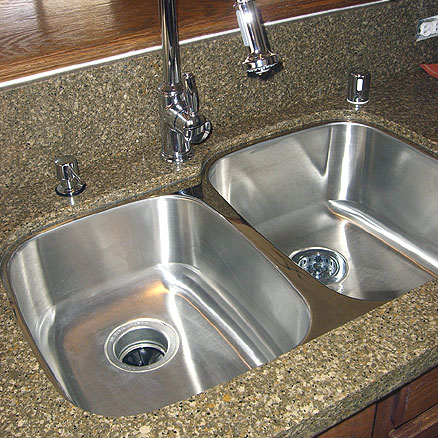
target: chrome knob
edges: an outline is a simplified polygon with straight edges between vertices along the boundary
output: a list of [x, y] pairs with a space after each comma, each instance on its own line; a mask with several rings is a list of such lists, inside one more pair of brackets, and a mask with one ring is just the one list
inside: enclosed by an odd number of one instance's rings
[[56, 158], [55, 163], [56, 174], [59, 182], [55, 190], [58, 195], [65, 196], [73, 196], [82, 192], [85, 188], [86, 184], [82, 181], [80, 177], [78, 163], [75, 157], [68, 155], [64, 155]]
[[349, 74], [348, 84], [347, 101], [350, 103], [357, 105], [361, 105], [367, 103], [369, 100], [369, 96], [371, 76], [369, 72], [365, 70], [353, 69]]

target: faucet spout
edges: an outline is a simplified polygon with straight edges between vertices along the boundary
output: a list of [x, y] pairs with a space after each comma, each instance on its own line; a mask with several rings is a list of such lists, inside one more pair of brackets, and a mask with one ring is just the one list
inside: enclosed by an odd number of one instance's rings
[[199, 99], [194, 76], [189, 73], [181, 74], [180, 65], [180, 55], [175, 0], [159, 0], [159, 5], [162, 41], [163, 73], [163, 84], [159, 87], [162, 137], [162, 149], [161, 156], [168, 162], [180, 163], [193, 157], [192, 144], [200, 143], [208, 137], [212, 128], [211, 124], [205, 117], [198, 113]]

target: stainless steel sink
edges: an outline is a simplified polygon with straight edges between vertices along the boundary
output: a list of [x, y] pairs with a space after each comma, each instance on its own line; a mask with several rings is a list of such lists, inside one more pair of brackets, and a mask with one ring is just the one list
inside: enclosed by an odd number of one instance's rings
[[105, 415], [128, 415], [148, 411], [191, 396], [268, 361], [290, 350], [305, 338], [310, 326], [310, 313], [306, 302], [281, 272], [236, 229], [218, 213], [194, 198], [170, 195], [133, 202], [72, 221], [36, 235], [20, 245], [3, 260], [3, 277], [14, 308], [39, 358], [54, 383], [69, 400], [86, 410]]
[[314, 127], [250, 146], [222, 157], [212, 164], [208, 172], [209, 181], [228, 203], [250, 224], [284, 253], [330, 288], [348, 296], [365, 300], [389, 300], [429, 280], [438, 273], [438, 224], [436, 218], [438, 207], [438, 161], [400, 140], [376, 128], [352, 122], [335, 122]]
[[323, 125], [250, 146], [217, 159], [206, 167], [203, 178], [204, 202], [189, 196], [170, 195], [151, 198], [113, 207], [46, 229], [12, 245], [2, 261], [2, 279], [19, 321], [47, 375], [64, 396], [82, 409], [105, 415], [131, 415], [155, 409], [182, 400], [269, 361], [303, 343], [366, 312], [437, 275], [438, 269], [438, 225], [436, 220], [438, 175], [437, 160], [377, 129], [356, 123], [339, 122]]

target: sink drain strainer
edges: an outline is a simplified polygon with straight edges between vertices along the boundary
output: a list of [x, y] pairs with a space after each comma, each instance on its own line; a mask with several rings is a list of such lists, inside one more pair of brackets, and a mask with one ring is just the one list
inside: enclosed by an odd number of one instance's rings
[[325, 285], [334, 283], [338, 283], [344, 279], [348, 270], [347, 262], [341, 254], [331, 249], [319, 247], [312, 247], [296, 251], [290, 255], [291, 259], [315, 278]]
[[114, 366], [123, 370], [133, 372], [141, 372], [150, 371], [159, 368], [172, 359], [178, 349], [179, 343], [178, 335], [172, 327], [162, 321], [151, 319], [138, 319], [129, 322], [114, 329], [108, 337], [105, 346], [105, 352], [108, 359]]

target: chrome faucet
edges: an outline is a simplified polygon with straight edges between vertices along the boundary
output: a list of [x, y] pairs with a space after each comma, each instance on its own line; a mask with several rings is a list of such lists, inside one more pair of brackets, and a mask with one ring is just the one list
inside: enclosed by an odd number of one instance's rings
[[160, 93], [160, 99], [162, 146], [161, 156], [168, 162], [180, 163], [189, 159], [193, 156], [192, 145], [200, 143], [206, 139], [211, 131], [212, 125], [206, 118], [198, 113], [199, 101], [194, 75], [190, 73], [181, 74], [179, 46], [175, 0], [159, 0], [162, 41], [162, 47], [164, 82], [158, 89]]

